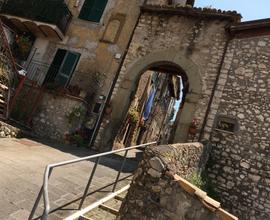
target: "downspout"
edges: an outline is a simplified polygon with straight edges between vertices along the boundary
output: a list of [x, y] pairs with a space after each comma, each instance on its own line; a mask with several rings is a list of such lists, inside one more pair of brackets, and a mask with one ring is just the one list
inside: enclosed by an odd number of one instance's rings
[[[89, 143], [90, 148], [92, 147], [95, 142], [97, 135], [104, 117], [106, 107], [109, 103], [111, 99], [115, 85], [116, 85], [120, 72], [124, 62], [129, 48], [133, 38], [134, 34], [135, 31], [140, 19], [142, 13], [140, 9], [139, 15], [137, 19], [136, 23], [134, 27], [126, 48], [123, 55], [122, 59], [118, 68], [116, 74], [110, 87], [110, 89], [107, 96], [103, 106], [100, 114], [98, 118], [97, 123], [94, 130], [92, 137]], [[145, 4], [147, 0], [144, 0], [143, 6]]]
[[223, 52], [221, 61], [219, 65], [217, 77], [216, 77], [215, 81], [210, 98], [207, 108], [206, 112], [200, 133], [198, 140], [199, 143], [202, 139], [204, 133], [204, 129], [205, 129], [208, 117], [210, 112], [214, 97], [216, 89], [217, 89], [218, 83], [221, 73], [222, 69], [225, 59], [228, 49], [229, 44], [233, 38], [229, 32], [229, 28], [233, 22], [230, 22], [225, 28], [228, 32], [228, 39], [226, 40], [225, 47]]

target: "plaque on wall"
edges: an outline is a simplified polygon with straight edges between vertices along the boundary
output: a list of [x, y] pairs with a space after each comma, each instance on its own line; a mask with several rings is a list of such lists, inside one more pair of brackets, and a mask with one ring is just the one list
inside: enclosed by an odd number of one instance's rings
[[237, 119], [236, 119], [232, 117], [219, 115], [220, 116], [217, 116], [215, 124], [215, 130], [216, 130], [227, 133], [234, 133], [238, 131], [238, 123]]

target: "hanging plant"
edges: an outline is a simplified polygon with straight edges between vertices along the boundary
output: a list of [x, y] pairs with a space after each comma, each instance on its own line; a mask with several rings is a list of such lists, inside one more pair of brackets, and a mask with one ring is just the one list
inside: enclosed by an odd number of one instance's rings
[[30, 37], [22, 35], [16, 37], [16, 43], [18, 47], [19, 56], [23, 59], [27, 59], [27, 57], [32, 47], [32, 42], [30, 38]]
[[200, 121], [197, 119], [193, 119], [190, 125], [189, 129], [189, 133], [193, 135], [195, 135], [197, 131]]
[[77, 107], [75, 107], [72, 111], [67, 117], [70, 124], [71, 124], [81, 121], [85, 118], [86, 114], [86, 109], [81, 106]]
[[129, 122], [135, 124], [139, 121], [139, 117], [140, 117], [139, 113], [136, 109], [132, 107], [131, 109], [130, 107], [128, 114]]

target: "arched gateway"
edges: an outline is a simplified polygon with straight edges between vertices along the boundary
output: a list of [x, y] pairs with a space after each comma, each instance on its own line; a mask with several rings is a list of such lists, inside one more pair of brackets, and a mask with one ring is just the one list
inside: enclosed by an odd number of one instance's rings
[[174, 72], [179, 71], [179, 73], [185, 74], [189, 85], [185, 100], [185, 103], [182, 109], [178, 113], [176, 130], [173, 138], [173, 142], [183, 142], [187, 140], [188, 130], [194, 116], [195, 110], [202, 93], [202, 87], [201, 76], [198, 68], [194, 62], [186, 57], [184, 53], [183, 52], [172, 49], [163, 50], [152, 52], [147, 55], [140, 58], [130, 64], [124, 74], [118, 88], [114, 90], [114, 95], [112, 99], [112, 109], [111, 120], [105, 128], [105, 131], [102, 137], [103, 145], [111, 146], [114, 139], [125, 117], [131, 102], [131, 98], [136, 90], [139, 81], [142, 73], [152, 68], [163, 68], [170, 72]]
[[[177, 8], [169, 7], [165, 8], [147, 5], [142, 7], [142, 13], [134, 33], [118, 77], [111, 101], [112, 112], [104, 117], [98, 134], [95, 143], [96, 148], [101, 151], [106, 150], [111, 150], [113, 142], [124, 120], [134, 94], [138, 85], [141, 75], [148, 70], [157, 67], [161, 67], [169, 73], [176, 70], [185, 75], [189, 85], [186, 95], [184, 105], [181, 109], [176, 120], [175, 133], [172, 142], [176, 142], [197, 141], [200, 137], [204, 139], [208, 139], [210, 135], [214, 114], [209, 113], [209, 106], [213, 97], [216, 82], [219, 75], [224, 56], [228, 35], [226, 31], [227, 26], [238, 18], [235, 14], [211, 13], [206, 12], [199, 13], [195, 10], [186, 8]], [[188, 134], [189, 128], [193, 119], [198, 121], [196, 133], [191, 139]], [[218, 103], [211, 107], [215, 112], [218, 106]], [[209, 114], [211, 115], [211, 120], [205, 121]]]

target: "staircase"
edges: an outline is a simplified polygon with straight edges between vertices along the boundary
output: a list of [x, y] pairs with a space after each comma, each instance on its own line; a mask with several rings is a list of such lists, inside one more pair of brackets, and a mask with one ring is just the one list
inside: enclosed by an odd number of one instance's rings
[[85, 214], [81, 215], [79, 218], [79, 220], [116, 220], [118, 214], [122, 203], [127, 193], [127, 188], [125, 191], [115, 196], [109, 200], [99, 205], [97, 206], [99, 207], [94, 208]]
[[80, 210], [65, 218], [63, 219], [66, 220], [116, 220], [123, 201], [126, 196], [127, 193], [130, 186], [130, 184], [128, 184], [117, 191], [109, 194], [105, 197]]
[[3, 120], [7, 119], [9, 110], [8, 105], [10, 97], [10, 91], [9, 87], [12, 81], [16, 78], [18, 73], [17, 72], [15, 61], [9, 46], [1, 20], [0, 21], [0, 119]]

